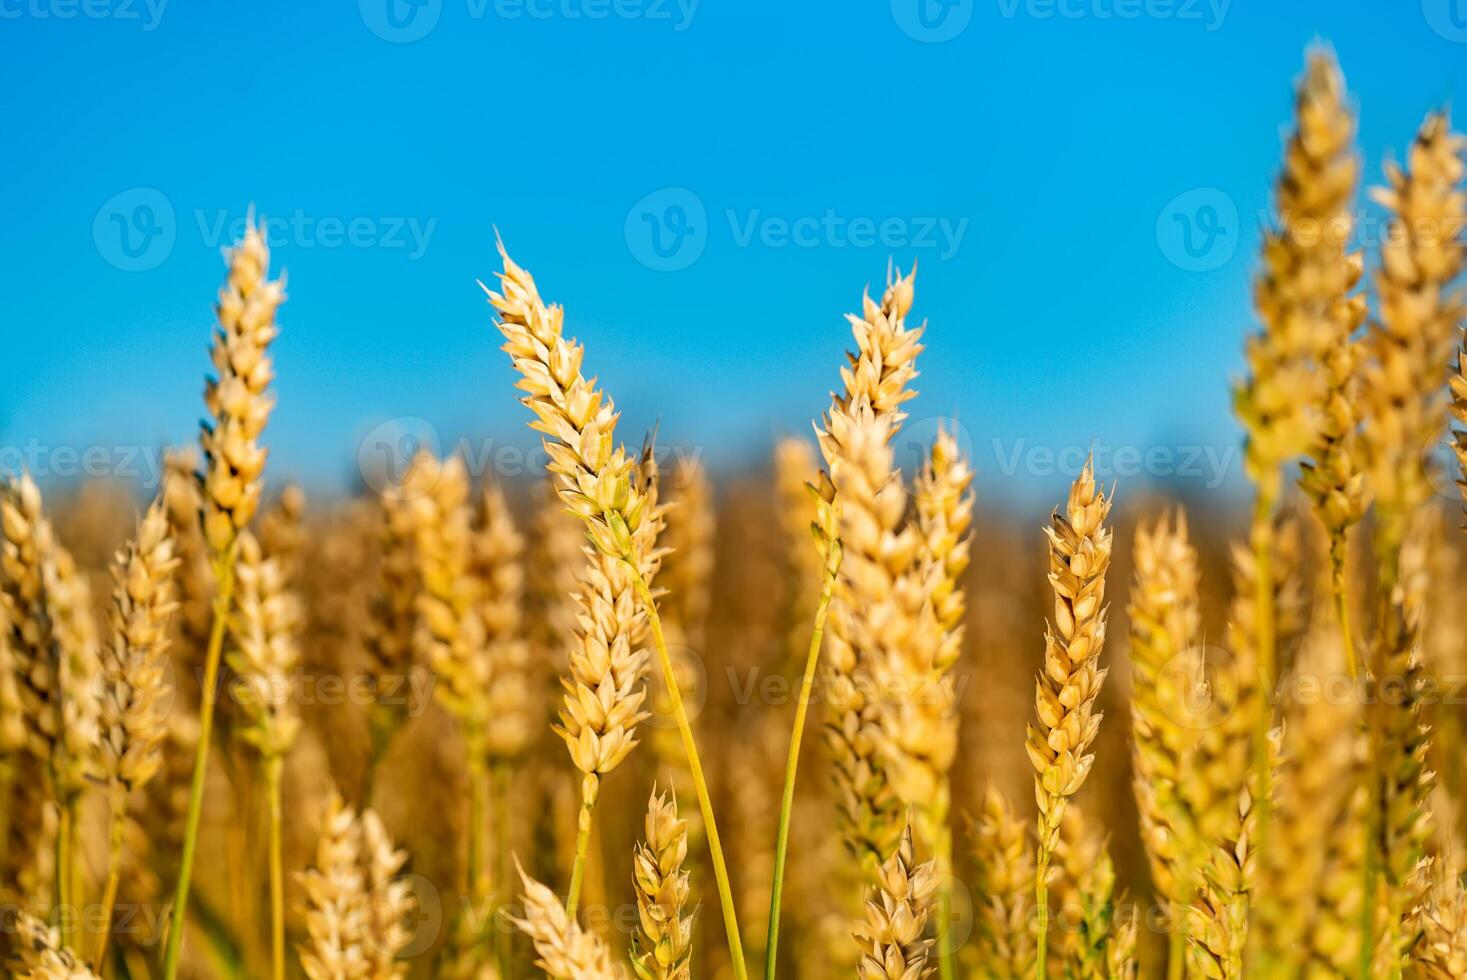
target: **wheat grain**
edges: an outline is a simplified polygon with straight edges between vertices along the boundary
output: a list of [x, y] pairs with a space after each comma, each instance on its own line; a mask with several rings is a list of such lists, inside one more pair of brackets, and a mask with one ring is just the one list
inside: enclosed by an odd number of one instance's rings
[[299, 947], [301, 967], [311, 980], [350, 980], [370, 976], [366, 945], [368, 924], [367, 885], [362, 863], [361, 829], [354, 814], [334, 792], [329, 799], [323, 819], [313, 867], [299, 876], [307, 899], [304, 918], [308, 940]]
[[654, 787], [645, 821], [645, 842], [637, 844], [633, 860], [633, 875], [639, 918], [639, 930], [633, 940], [632, 958], [634, 969], [641, 980], [688, 980], [690, 973], [692, 918], [686, 909], [690, 888], [690, 875], [683, 867], [688, 851], [688, 824], [678, 817], [678, 807], [673, 797], [658, 794]]

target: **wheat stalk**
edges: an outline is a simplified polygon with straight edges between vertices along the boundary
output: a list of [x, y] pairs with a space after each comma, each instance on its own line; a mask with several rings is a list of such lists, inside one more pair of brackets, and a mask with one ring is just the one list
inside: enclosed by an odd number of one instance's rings
[[100, 736], [99, 662], [94, 628], [90, 616], [90, 594], [69, 553], [57, 542], [38, 488], [26, 473], [0, 487], [0, 600], [5, 607], [19, 687], [18, 694], [25, 713], [30, 751], [46, 766], [52, 796], [61, 810], [56, 836], [55, 897], [63, 912], [79, 901], [80, 875], [76, 834], [81, 796], [99, 770], [98, 744]]
[[1066, 803], [1083, 785], [1095, 758], [1087, 752], [1099, 728], [1101, 717], [1093, 708], [1108, 669], [1098, 666], [1106, 630], [1105, 577], [1111, 556], [1112, 533], [1104, 524], [1112, 502], [1094, 480], [1093, 459], [1089, 459], [1071, 489], [1063, 512], [1055, 511], [1046, 532], [1050, 547], [1050, 582], [1054, 595], [1054, 617], [1046, 632], [1043, 664], [1035, 689], [1036, 723], [1028, 725], [1026, 747], [1035, 775], [1035, 794], [1038, 805], [1035, 885], [1037, 917], [1037, 976], [1042, 980], [1046, 974], [1049, 869]]
[[104, 890], [102, 930], [93, 964], [99, 974], [104, 964], [119, 879], [123, 831], [126, 825], [129, 797], [149, 782], [162, 767], [167, 728], [165, 699], [171, 694], [166, 672], [170, 622], [176, 607], [172, 577], [178, 563], [173, 554], [173, 542], [161, 500], [155, 501], [139, 524], [135, 538], [113, 559], [114, 588], [109, 620], [110, 636], [102, 661], [104, 685], [101, 705], [103, 770], [109, 787], [110, 821], [107, 882]]
[[551, 472], [559, 482], [564, 501], [585, 520], [589, 537], [603, 557], [618, 559], [646, 618], [683, 743], [702, 813], [735, 976], [741, 980], [747, 975], [737, 916], [711, 801], [693, 733], [683, 705], [651, 587], [660, 557], [654, 544], [662, 525], [649, 446], [637, 480], [622, 448], [612, 449], [616, 416], [613, 407], [580, 372], [582, 348], [563, 339], [561, 309], [543, 305], [531, 276], [511, 261], [501, 246], [504, 269], [500, 276], [503, 294], [485, 290], [499, 315], [499, 326], [527, 396], [523, 401], [538, 417], [531, 426], [544, 434]]
[[641, 980], [687, 980], [690, 974], [692, 919], [686, 908], [690, 889], [689, 874], [683, 867], [688, 851], [689, 828], [686, 821], [679, 819], [675, 797], [658, 794], [654, 787], [644, 824], [645, 840], [636, 846], [633, 859], [633, 879], [639, 916], [639, 930], [633, 939], [632, 961], [635, 972]]
[[164, 980], [175, 980], [178, 971], [213, 728], [216, 690], [225, 629], [232, 605], [237, 538], [255, 516], [261, 496], [267, 451], [258, 443], [274, 404], [267, 391], [274, 373], [267, 349], [278, 333], [274, 316], [284, 297], [283, 282], [268, 280], [269, 251], [260, 228], [250, 221], [242, 241], [228, 254], [229, 272], [216, 307], [218, 321], [210, 356], [218, 376], [206, 379], [205, 403], [213, 421], [202, 424], [200, 439], [205, 458], [201, 477], [203, 530], [216, 583], [210, 634], [205, 652], [199, 715], [202, 730], [197, 748], [182, 853], [163, 968]]
[[[646, 615], [638, 606], [631, 572], [651, 577], [658, 565], [654, 546], [660, 517], [638, 489], [633, 464], [621, 447], [613, 448], [616, 413], [612, 404], [580, 371], [583, 347], [563, 337], [561, 308], [544, 304], [530, 275], [512, 262], [500, 246], [504, 269], [500, 276], [502, 295], [484, 288], [498, 316], [505, 349], [522, 377], [517, 386], [527, 393], [522, 402], [537, 416], [531, 426], [544, 434], [552, 478], [564, 505], [584, 522], [594, 547], [577, 600], [580, 608], [577, 644], [571, 652], [558, 730], [582, 779], [576, 858], [566, 906], [572, 917], [576, 909], [601, 779], [621, 764], [637, 744], [635, 728], [647, 716], [642, 710], [648, 653], [637, 645]], [[621, 562], [623, 544], [639, 566]]]

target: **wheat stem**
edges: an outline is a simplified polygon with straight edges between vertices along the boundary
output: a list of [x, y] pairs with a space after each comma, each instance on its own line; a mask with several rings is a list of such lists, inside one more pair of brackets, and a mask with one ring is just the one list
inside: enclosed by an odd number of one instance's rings
[[266, 758], [262, 765], [267, 791], [269, 827], [269, 879], [271, 910], [271, 945], [273, 980], [285, 980], [285, 946], [282, 841], [282, 814], [281, 797], [282, 759], [276, 756]]
[[221, 558], [213, 562], [218, 588], [215, 596], [212, 623], [206, 655], [199, 712], [200, 732], [194, 763], [178, 879], [169, 919], [168, 934], [163, 973], [164, 980], [175, 980], [178, 972], [191, 879], [200, 822], [217, 695], [218, 677], [224, 637], [234, 591], [234, 561], [238, 543], [232, 543]]
[[93, 972], [102, 975], [112, 927], [112, 918], [120, 881], [120, 861], [123, 844], [123, 833], [126, 823], [126, 800], [114, 798], [111, 808], [107, 864], [108, 872], [102, 900], [101, 932], [93, 962]]
[[590, 846], [591, 833], [596, 803], [594, 795], [588, 800], [583, 782], [582, 800], [571, 879], [565, 906], [568, 918], [575, 919], [584, 878], [585, 867]]
[[841, 561], [841, 549], [838, 541], [832, 541], [829, 548], [811, 638], [797, 703], [786, 766], [775, 852], [765, 958], [764, 980], [774, 980], [776, 971], [778, 934], [780, 921], [782, 892], [798, 766], [805, 725], [824, 638], [824, 631]]
[[710, 795], [688, 716], [685, 709], [655, 603], [635, 556], [628, 551], [622, 554], [627, 573], [646, 612], [671, 704], [682, 738], [704, 823], [718, 891], [735, 979], [747, 980], [747, 966], [744, 959], [740, 932], [725, 860], [717, 828]]
[[512, 936], [507, 930], [499, 928], [499, 912], [509, 901], [513, 869], [511, 856], [509, 799], [511, 792], [511, 768], [508, 762], [497, 758], [492, 765], [493, 799], [496, 840], [495, 855], [495, 881], [496, 900], [492, 919], [495, 936], [495, 948], [501, 977], [511, 976], [512, 951]]

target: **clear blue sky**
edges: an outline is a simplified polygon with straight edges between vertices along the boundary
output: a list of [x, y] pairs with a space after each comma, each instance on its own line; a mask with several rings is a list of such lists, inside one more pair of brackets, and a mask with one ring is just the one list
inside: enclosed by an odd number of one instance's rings
[[[1261, 212], [1268, 204], [1293, 87], [1311, 40], [1337, 50], [1362, 116], [1360, 139], [1369, 177], [1404, 147], [1427, 109], [1460, 95], [1467, 77], [1467, 0], [361, 0], [335, 3], [0, 0], [0, 269], [5, 270], [0, 448], [118, 447], [116, 452], [191, 439], [198, 414], [220, 248], [250, 206], [276, 220], [276, 263], [289, 271], [278, 347], [279, 406], [268, 440], [273, 474], [340, 487], [354, 474], [358, 445], [374, 427], [397, 416], [425, 418], [446, 442], [466, 436], [525, 444], [524, 416], [476, 283], [494, 271], [495, 226], [549, 297], [564, 303], [589, 361], [625, 411], [626, 439], [660, 418], [664, 440], [698, 445], [717, 463], [740, 465], [782, 431], [804, 431], [824, 404], [849, 336], [842, 317], [892, 258], [919, 264], [917, 314], [931, 321], [914, 415], [919, 434], [954, 416], [971, 441], [986, 490], [995, 497], [1053, 496], [1075, 458], [1066, 448], [1171, 448], [1140, 466], [1180, 470], [1195, 451], [1225, 464], [1236, 442], [1227, 381], [1239, 371]], [[1194, 458], [1194, 488], [1220, 464]]]

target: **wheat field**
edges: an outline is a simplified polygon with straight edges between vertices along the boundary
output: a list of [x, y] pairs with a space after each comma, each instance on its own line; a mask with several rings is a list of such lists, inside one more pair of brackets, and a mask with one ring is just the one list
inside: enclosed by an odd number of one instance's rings
[[[957, 433], [939, 429], [915, 470], [895, 457], [925, 360], [972, 357], [919, 318], [921, 280], [895, 268], [830, 340], [830, 398], [809, 392], [814, 435], [781, 439], [762, 470], [725, 477], [625, 426], [561, 309], [504, 246], [485, 282], [484, 343], [503, 347], [518, 389], [487, 393], [483, 413], [520, 414], [543, 440], [548, 466], [539, 479], [502, 479], [424, 450], [350, 497], [315, 501], [269, 472], [274, 342], [289, 306], [276, 261], [254, 224], [230, 252], [217, 299], [198, 444], [174, 449], [154, 499], [113, 483], [46, 488], [21, 471], [0, 484], [0, 939], [9, 975], [26, 978], [718, 978], [1363, 978], [1467, 976], [1467, 771], [1467, 549], [1439, 455], [1467, 460], [1464, 137], [1436, 110], [1378, 179], [1361, 172], [1353, 99], [1330, 52], [1307, 54], [1254, 284], [1256, 319], [1232, 393], [1251, 493], [1246, 510], [1132, 494], [1087, 464], [1041, 528], [984, 504]], [[1390, 215], [1378, 249], [1357, 247], [1356, 209], [1366, 193]]]

